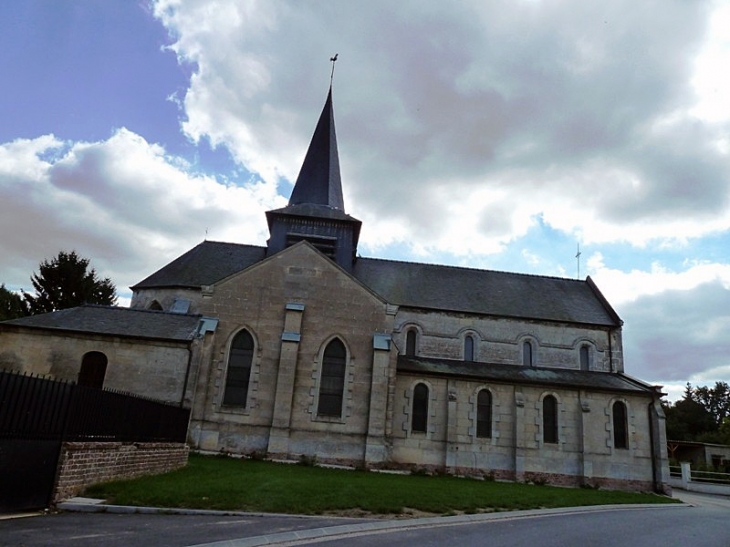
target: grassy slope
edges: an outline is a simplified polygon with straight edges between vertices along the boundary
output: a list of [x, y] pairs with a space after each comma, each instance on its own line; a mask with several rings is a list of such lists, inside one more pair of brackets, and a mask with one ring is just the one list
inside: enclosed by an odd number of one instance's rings
[[657, 495], [582, 489], [573, 489], [464, 479], [447, 476], [429, 477], [349, 471], [228, 458], [191, 455], [189, 465], [185, 468], [168, 474], [99, 485], [87, 489], [85, 495], [107, 499], [110, 504], [258, 511], [265, 512], [312, 514], [360, 509], [372, 513], [397, 514], [408, 508], [440, 514], [462, 511], [469, 512], [626, 503], [657, 503], [674, 501]]

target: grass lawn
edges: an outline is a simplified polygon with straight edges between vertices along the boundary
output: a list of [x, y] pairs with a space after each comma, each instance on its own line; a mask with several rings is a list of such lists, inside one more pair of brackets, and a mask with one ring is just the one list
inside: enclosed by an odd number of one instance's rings
[[656, 495], [587, 489], [574, 489], [466, 479], [447, 476], [426, 476], [398, 475], [334, 469], [192, 454], [187, 467], [167, 474], [98, 485], [88, 488], [83, 495], [105, 499], [111, 504], [308, 514], [361, 512], [379, 514], [400, 514], [410, 510], [439, 514], [609, 504], [670, 503], [676, 500]]

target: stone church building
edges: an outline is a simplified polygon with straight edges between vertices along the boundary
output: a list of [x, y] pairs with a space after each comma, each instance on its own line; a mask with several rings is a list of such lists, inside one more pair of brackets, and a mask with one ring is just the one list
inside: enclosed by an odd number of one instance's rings
[[138, 393], [192, 408], [188, 442], [196, 449], [295, 459], [305, 454], [320, 461], [371, 467], [418, 468], [565, 485], [597, 485], [613, 488], [664, 491], [668, 480], [666, 441], [660, 389], [624, 374], [622, 322], [589, 276], [585, 281], [360, 257], [357, 252], [361, 222], [345, 212], [330, 91], [287, 207], [266, 212], [270, 236], [266, 246], [205, 241], [135, 285], [130, 308], [87, 306], [0, 323], [0, 365]]

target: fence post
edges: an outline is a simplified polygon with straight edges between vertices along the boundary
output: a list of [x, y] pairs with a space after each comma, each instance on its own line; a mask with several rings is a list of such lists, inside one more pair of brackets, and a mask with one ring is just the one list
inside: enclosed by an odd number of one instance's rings
[[682, 488], [688, 491], [689, 487], [689, 483], [691, 482], [691, 473], [690, 462], [681, 462], [680, 465], [681, 469], [682, 483]]

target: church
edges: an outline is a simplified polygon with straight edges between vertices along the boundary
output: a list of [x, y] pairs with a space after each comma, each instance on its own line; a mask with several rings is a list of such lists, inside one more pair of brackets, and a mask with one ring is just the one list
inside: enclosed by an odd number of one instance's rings
[[0, 323], [0, 366], [136, 393], [191, 408], [188, 438], [192, 449], [288, 459], [308, 458], [359, 467], [422, 470], [528, 482], [664, 492], [668, 489], [668, 465], [661, 389], [624, 374], [621, 320], [590, 277], [578, 280], [362, 257], [357, 253], [361, 222], [344, 211], [331, 87], [287, 207], [266, 212], [270, 236], [266, 246], [204, 241], [134, 286], [130, 308], [85, 306]]

